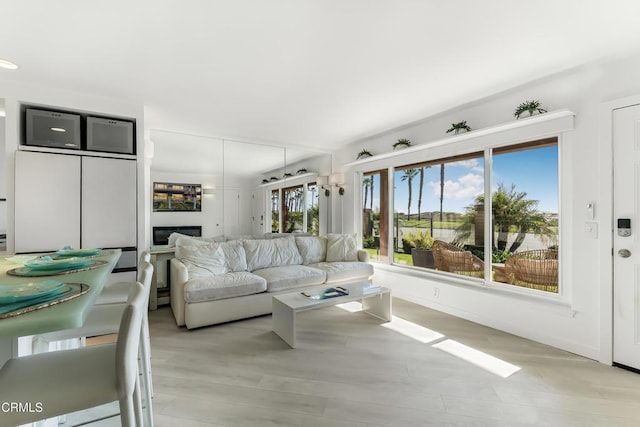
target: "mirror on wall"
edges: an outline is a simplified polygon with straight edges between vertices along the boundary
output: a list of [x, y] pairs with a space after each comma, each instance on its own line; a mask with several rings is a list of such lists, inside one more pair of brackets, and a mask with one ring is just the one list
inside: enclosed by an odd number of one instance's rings
[[283, 170], [285, 159], [285, 153], [282, 147], [229, 140], [225, 140], [224, 144], [225, 210], [225, 225], [228, 230], [227, 235], [238, 235], [261, 234], [271, 231], [268, 218], [267, 203], [262, 181], [266, 179], [276, 181], [282, 178], [279, 171]]
[[[310, 232], [314, 234], [326, 232], [326, 224], [320, 224], [320, 217], [326, 215], [328, 200], [320, 200], [320, 192], [316, 183], [317, 176], [329, 175], [331, 170], [331, 158], [329, 154], [308, 150], [287, 148], [271, 145], [189, 135], [175, 132], [152, 130], [149, 136], [154, 145], [154, 155], [151, 161], [151, 182], [166, 184], [177, 183], [202, 185], [201, 196], [202, 208], [200, 212], [174, 211], [162, 211], [156, 210], [151, 212], [151, 227], [202, 225], [201, 235], [207, 237], [223, 235], [236, 236], [274, 232]], [[167, 199], [167, 195], [159, 194], [154, 197], [155, 207]], [[177, 203], [181, 201], [182, 194], [174, 194]]]
[[7, 204], [6, 167], [5, 121], [5, 104], [4, 99], [0, 99], [0, 178], [0, 254], [6, 253], [7, 247], [6, 243], [7, 223]]
[[167, 237], [160, 227], [186, 227], [184, 234], [196, 233], [208, 237], [224, 234], [222, 191], [224, 179], [223, 162], [224, 145], [222, 140], [180, 133], [156, 130], [151, 130], [150, 135], [154, 153], [151, 162], [150, 174], [152, 190], [151, 226], [154, 231], [152, 244], [157, 245], [166, 244], [162, 239]]

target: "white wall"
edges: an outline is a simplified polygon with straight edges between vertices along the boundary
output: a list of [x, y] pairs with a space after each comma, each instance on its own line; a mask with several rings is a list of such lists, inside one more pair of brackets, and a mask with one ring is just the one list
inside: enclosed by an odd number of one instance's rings
[[[4, 171], [6, 170], [5, 163], [6, 156], [5, 151], [5, 118], [0, 116], [0, 167], [1, 165], [0, 174], [0, 199], [6, 199], [7, 194], [6, 191], [6, 179]], [[7, 212], [7, 201], [0, 201], [0, 234], [4, 234], [6, 232]]]
[[[603, 159], [610, 158], [611, 146], [599, 137], [599, 129], [603, 125], [602, 103], [640, 93], [640, 55], [573, 70], [504, 93], [374, 137], [354, 143], [334, 154], [334, 170], [348, 171], [344, 164], [355, 160], [356, 154], [364, 147], [375, 154], [391, 151], [391, 145], [399, 138], [408, 138], [416, 144], [442, 139], [451, 124], [465, 119], [474, 130], [512, 121], [514, 108], [525, 100], [537, 99], [549, 110], [568, 109], [576, 113], [575, 130], [568, 133], [563, 146], [561, 164], [561, 209], [565, 240], [560, 243], [570, 249], [562, 264], [564, 285], [569, 291], [570, 304], [566, 305], [482, 289], [471, 288], [426, 277], [404, 274], [401, 269], [390, 267], [377, 268], [375, 282], [392, 287], [396, 295], [474, 321], [605, 362], [610, 351], [610, 343], [606, 339], [610, 332], [601, 330], [609, 313], [600, 306], [600, 289], [612, 283], [602, 283], [602, 273], [610, 269], [611, 259], [602, 257], [610, 244], [611, 212], [610, 165]], [[353, 182], [349, 182], [340, 216], [339, 205], [333, 207], [333, 218], [342, 217], [344, 232], [357, 232], [354, 219], [359, 202], [353, 201]], [[586, 202], [596, 202], [596, 220], [601, 234], [597, 240], [584, 237]], [[439, 289], [439, 298], [433, 298], [436, 285]], [[346, 173], [347, 179], [352, 180], [352, 174]]]

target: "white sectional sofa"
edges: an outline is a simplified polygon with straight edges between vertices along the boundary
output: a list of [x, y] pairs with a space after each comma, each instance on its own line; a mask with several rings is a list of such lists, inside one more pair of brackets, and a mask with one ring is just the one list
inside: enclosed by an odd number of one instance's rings
[[330, 234], [326, 236], [287, 236], [268, 239], [244, 239], [221, 242], [183, 237], [177, 238], [175, 258], [171, 260], [171, 307], [177, 324], [189, 329], [272, 313], [272, 296], [279, 293], [317, 289], [344, 283], [370, 281], [374, 273], [367, 251], [357, 249], [355, 236]]

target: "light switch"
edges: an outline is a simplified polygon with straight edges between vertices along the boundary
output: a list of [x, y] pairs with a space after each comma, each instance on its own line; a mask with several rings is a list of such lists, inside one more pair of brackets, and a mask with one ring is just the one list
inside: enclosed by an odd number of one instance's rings
[[597, 239], [598, 237], [598, 224], [595, 222], [586, 222], [585, 225], [585, 236], [586, 238]]
[[590, 202], [586, 204], [586, 219], [589, 220], [593, 220], [595, 217], [595, 202]]

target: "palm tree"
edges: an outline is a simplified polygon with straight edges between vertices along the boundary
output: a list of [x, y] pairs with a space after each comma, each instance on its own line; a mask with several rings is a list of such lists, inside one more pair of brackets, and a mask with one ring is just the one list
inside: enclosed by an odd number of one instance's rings
[[[491, 246], [503, 251], [507, 249], [507, 240], [509, 233], [516, 233], [516, 237], [513, 243], [509, 246], [508, 251], [513, 253], [521, 246], [528, 232], [539, 234], [543, 238], [554, 235], [555, 231], [551, 227], [550, 223], [542, 212], [537, 211], [538, 200], [527, 199], [527, 192], [517, 192], [513, 183], [509, 189], [501, 182], [492, 196], [493, 229], [497, 232], [497, 238]], [[455, 243], [461, 243], [469, 238], [474, 228], [477, 212], [484, 212], [484, 195], [477, 197], [473, 205], [466, 208], [467, 213], [463, 216], [463, 222], [456, 231]]]
[[371, 180], [369, 190], [370, 188], [370, 208], [372, 212], [373, 210], [373, 204], [374, 186], [374, 178], [375, 177], [371, 176]]
[[366, 177], [362, 180], [364, 191], [363, 189], [364, 195], [363, 209], [366, 209], [367, 203], [367, 199], [369, 192], [369, 187], [370, 187], [372, 183], [372, 179], [370, 177]]
[[412, 199], [412, 181], [414, 177], [418, 174], [418, 170], [414, 168], [409, 168], [404, 170], [404, 174], [401, 178], [402, 181], [408, 181], [408, 201], [407, 220], [411, 219], [410, 218], [410, 210]]
[[423, 190], [424, 180], [424, 176], [425, 170], [429, 168], [429, 166], [425, 166], [427, 167], [421, 167], [419, 171], [420, 177], [419, 186], [418, 207], [418, 221], [420, 221], [421, 217], [421, 209]]

